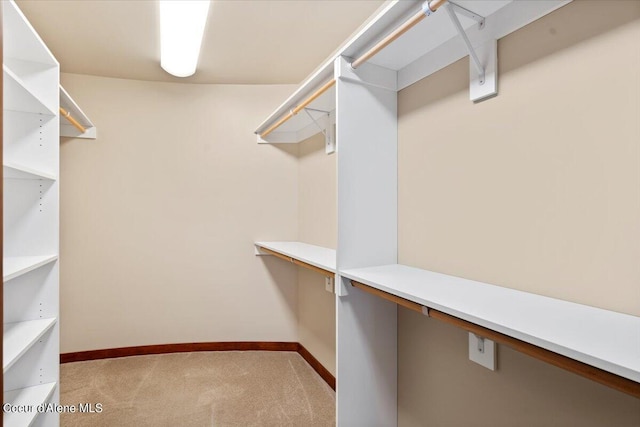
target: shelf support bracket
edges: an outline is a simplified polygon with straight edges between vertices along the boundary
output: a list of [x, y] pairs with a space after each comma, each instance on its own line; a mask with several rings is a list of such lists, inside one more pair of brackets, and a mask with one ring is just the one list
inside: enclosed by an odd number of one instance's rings
[[[335, 140], [335, 134], [333, 125], [333, 121], [331, 119], [331, 112], [327, 111], [314, 109], [306, 107], [304, 109], [305, 112], [313, 122], [319, 129], [321, 133], [325, 136], [325, 150], [326, 154], [330, 154], [334, 152], [336, 147]], [[326, 115], [322, 117], [322, 124], [315, 118], [313, 116], [309, 111], [320, 112]]]
[[496, 346], [495, 342], [469, 331], [469, 359], [474, 362], [490, 370], [495, 371], [496, 369]]
[[478, 102], [497, 95], [497, 39], [492, 39], [478, 47], [474, 47], [466, 33], [456, 14], [457, 13], [472, 19], [478, 22], [479, 29], [483, 29], [485, 25], [485, 18], [469, 10], [455, 4], [449, 2], [445, 7], [453, 24], [456, 28], [464, 43], [469, 53], [470, 61], [470, 68], [475, 69], [470, 71], [470, 99], [475, 102]]
[[449, 1], [448, 3], [451, 8], [455, 9], [454, 11], [459, 14], [467, 17], [478, 22], [478, 29], [483, 29], [485, 24], [485, 17], [478, 14], [459, 5]]

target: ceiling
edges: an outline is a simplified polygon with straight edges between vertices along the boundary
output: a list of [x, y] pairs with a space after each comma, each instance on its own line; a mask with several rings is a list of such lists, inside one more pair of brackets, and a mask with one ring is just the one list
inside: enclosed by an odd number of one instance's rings
[[384, 0], [216, 0], [212, 1], [198, 68], [196, 75], [186, 78], [172, 77], [159, 67], [159, 14], [157, 0], [112, 1], [108, 0], [17, 0], [18, 5], [60, 63], [62, 72], [142, 80], [199, 83], [260, 84], [299, 83], [325, 59], [363, 23], [382, 4]]

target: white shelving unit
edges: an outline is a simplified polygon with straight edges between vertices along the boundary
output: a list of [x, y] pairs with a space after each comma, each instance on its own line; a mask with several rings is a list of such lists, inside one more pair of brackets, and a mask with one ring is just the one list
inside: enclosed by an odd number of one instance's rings
[[[470, 61], [470, 100], [482, 100], [497, 94], [497, 40], [566, 4], [566, 0], [531, 0], [511, 1], [460, 0], [452, 7], [449, 2], [417, 24], [363, 64], [354, 68], [351, 63], [421, 10], [423, 1], [392, 1], [365, 25], [310, 77], [255, 130], [259, 143], [278, 142], [299, 142], [308, 137], [310, 130], [321, 131], [302, 110], [276, 129], [272, 127], [301, 104], [335, 113], [338, 162], [338, 245], [336, 253], [337, 369], [337, 425], [395, 426], [397, 422], [397, 305], [393, 302], [407, 301], [426, 312], [435, 310], [523, 344], [557, 353], [567, 361], [616, 378], [606, 384], [634, 395], [639, 395], [637, 384], [640, 380], [640, 318], [405, 266], [397, 265], [397, 166], [397, 92], [474, 52], [485, 71], [487, 86], [481, 85], [478, 72]], [[273, 246], [273, 250], [290, 257], [303, 257], [303, 251]], [[336, 84], [319, 97], [312, 96], [333, 78]], [[351, 286], [352, 280], [379, 291], [371, 293]], [[456, 16], [472, 48], [464, 43], [452, 13]], [[595, 379], [597, 375], [576, 369], [576, 373]]]
[[[59, 272], [58, 263], [59, 241], [59, 64], [13, 1], [4, 1], [3, 7], [4, 47], [3, 65], [4, 83], [3, 188], [4, 192], [3, 289], [4, 294], [3, 345], [4, 403], [23, 404], [35, 405], [49, 401], [59, 403], [59, 355]], [[59, 414], [52, 413], [38, 414], [36, 407], [26, 413], [6, 413], [3, 418], [5, 426], [26, 426], [36, 422], [40, 425], [59, 426]]]

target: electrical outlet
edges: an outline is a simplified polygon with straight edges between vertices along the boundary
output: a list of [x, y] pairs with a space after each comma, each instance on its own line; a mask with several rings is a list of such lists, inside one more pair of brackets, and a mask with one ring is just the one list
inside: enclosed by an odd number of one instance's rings
[[484, 338], [478, 336], [473, 333], [469, 333], [469, 359], [493, 371], [496, 371], [496, 345], [494, 341]]

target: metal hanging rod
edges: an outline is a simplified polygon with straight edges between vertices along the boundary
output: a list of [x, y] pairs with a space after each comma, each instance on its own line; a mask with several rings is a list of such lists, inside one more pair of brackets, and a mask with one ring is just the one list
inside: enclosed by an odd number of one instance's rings
[[72, 117], [71, 118], [70, 112], [66, 111], [64, 108], [60, 107], [59, 110], [62, 116], [66, 118], [69, 122], [81, 132], [84, 133], [86, 132], [86, 128], [82, 126], [79, 122]]
[[391, 43], [432, 13], [445, 4], [447, 0], [431, 0], [424, 3], [421, 10], [414, 15], [404, 23], [380, 41], [369, 50], [351, 63], [351, 67], [355, 69], [370, 59]]
[[269, 134], [303, 109], [333, 86], [335, 83], [335, 78], [326, 83], [302, 102], [296, 107], [292, 109], [283, 117], [260, 134], [260, 137], [263, 138]]

